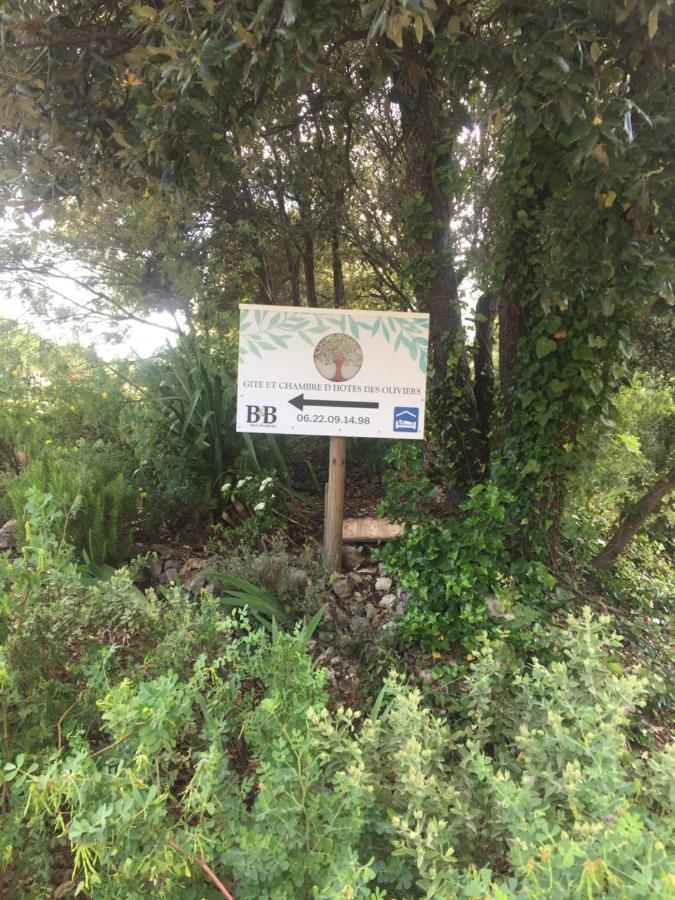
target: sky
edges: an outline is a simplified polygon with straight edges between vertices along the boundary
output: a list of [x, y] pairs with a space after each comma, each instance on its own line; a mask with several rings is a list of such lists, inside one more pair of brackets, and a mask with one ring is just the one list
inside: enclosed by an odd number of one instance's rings
[[[173, 337], [164, 328], [132, 322], [129, 323], [128, 333], [120, 343], [110, 343], [105, 340], [106, 327], [103, 323], [99, 326], [93, 326], [89, 339], [75, 333], [72, 327], [66, 323], [62, 324], [50, 323], [30, 313], [21, 298], [5, 294], [0, 297], [0, 317], [13, 319], [30, 328], [41, 336], [60, 343], [75, 342], [94, 347], [98, 354], [105, 360], [130, 356], [148, 357], [167, 343]], [[170, 314], [152, 314], [147, 317], [150, 321], [171, 326], [175, 324]]]

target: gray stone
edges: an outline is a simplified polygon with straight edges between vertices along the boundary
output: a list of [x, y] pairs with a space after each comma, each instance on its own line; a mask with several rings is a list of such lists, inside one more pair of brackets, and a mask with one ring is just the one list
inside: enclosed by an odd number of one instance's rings
[[332, 591], [337, 598], [341, 600], [348, 600], [354, 593], [354, 585], [348, 578], [339, 578], [332, 584]]
[[294, 568], [289, 571], [288, 576], [289, 585], [299, 590], [303, 590], [307, 587], [309, 580], [308, 576], [305, 570], [301, 568]]
[[375, 586], [376, 591], [385, 593], [390, 591], [392, 587], [393, 582], [391, 578], [386, 576], [381, 576], [376, 579]]
[[347, 545], [342, 547], [342, 564], [344, 569], [351, 570], [358, 568], [367, 558], [365, 553], [361, 547]]
[[359, 616], [352, 616], [350, 623], [350, 627], [351, 631], [355, 634], [362, 634], [368, 630], [368, 621], [365, 617]]
[[390, 593], [384, 595], [380, 600], [378, 605], [382, 608], [387, 610], [391, 610], [397, 605], [398, 599], [396, 595]]
[[366, 603], [365, 608], [365, 613], [366, 617], [369, 621], [375, 618], [378, 612], [375, 606], [371, 603]]
[[5, 534], [14, 534], [17, 529], [17, 519], [9, 519], [0, 529], [0, 533]]
[[174, 559], [166, 559], [163, 564], [164, 571], [173, 570], [178, 570], [181, 565], [181, 561]]
[[397, 629], [396, 624], [392, 621], [388, 621], [377, 629], [374, 636], [377, 642], [384, 646], [390, 646], [395, 643], [397, 635]]
[[186, 586], [189, 592], [193, 594], [197, 594], [205, 587], [206, 583], [206, 579], [203, 575], [199, 575], [199, 574], [192, 577]]
[[0, 550], [6, 550], [10, 549], [14, 546], [15, 542], [14, 535], [10, 533], [4, 533], [0, 532]]
[[510, 621], [515, 619], [515, 614], [505, 611], [503, 607], [495, 595], [489, 594], [485, 596], [486, 608], [490, 616], [494, 618]]
[[166, 581], [162, 583], [171, 583], [180, 584], [180, 580], [178, 571], [174, 568], [166, 568], [162, 576], [166, 578]]

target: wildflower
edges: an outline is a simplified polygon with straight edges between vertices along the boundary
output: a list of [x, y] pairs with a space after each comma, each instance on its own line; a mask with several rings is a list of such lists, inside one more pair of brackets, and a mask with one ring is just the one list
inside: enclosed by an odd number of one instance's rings
[[267, 477], [261, 481], [259, 488], [259, 491], [263, 491], [269, 484], [271, 484], [273, 479], [271, 477]]
[[593, 125], [598, 126], [603, 123], [603, 121], [602, 117], [598, 114], [597, 113], [593, 120]]
[[108, 393], [108, 392], [104, 390], [104, 391], [101, 392], [101, 397], [104, 399], [108, 399], [109, 394]]
[[53, 439], [45, 439], [44, 443], [45, 445], [49, 445], [53, 444]]
[[625, 705], [623, 708], [623, 712], [626, 714], [631, 714], [634, 710], [634, 708], [630, 705]]
[[260, 502], [254, 506], [254, 511], [259, 512], [265, 509], [266, 505], [265, 502]]
[[76, 408], [75, 404], [70, 404], [69, 406], [69, 410], [73, 412], [77, 411], [76, 410]]
[[140, 490], [139, 493], [139, 497], [143, 498], [148, 496], [146, 495], [148, 495], [147, 491], [143, 490]]
[[534, 783], [535, 779], [536, 778], [532, 775], [526, 775], [524, 780], [528, 783]]
[[221, 491], [223, 494], [229, 492], [231, 488], [231, 482], [229, 482], [224, 484], [221, 488]]
[[10, 375], [14, 378], [16, 378], [18, 375], [18, 370], [16, 369], [12, 370], [11, 369]]
[[603, 818], [605, 823], [610, 824], [611, 824], [615, 821], [615, 817], [612, 815], [605, 815]]

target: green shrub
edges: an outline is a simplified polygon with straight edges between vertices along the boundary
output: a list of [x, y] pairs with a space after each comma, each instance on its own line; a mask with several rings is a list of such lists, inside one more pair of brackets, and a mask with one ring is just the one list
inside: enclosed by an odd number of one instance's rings
[[238, 479], [245, 473], [260, 475], [274, 468], [282, 477], [287, 478], [287, 449], [285, 439], [267, 435], [253, 436], [236, 432], [236, 380], [230, 350], [222, 351], [190, 335], [170, 350], [144, 363], [133, 376], [143, 390], [137, 402], [124, 413], [122, 429], [137, 459], [136, 479], [144, 491], [143, 514], [150, 524], [166, 521], [182, 508], [194, 509], [215, 500], [220, 501], [220, 488], [227, 480]]
[[[555, 585], [555, 580], [541, 562], [513, 559], [510, 552], [512, 528], [506, 516], [511, 497], [492, 483], [474, 485], [456, 517], [443, 520], [417, 514], [410, 520], [403, 536], [385, 547], [383, 557], [386, 565], [412, 597], [402, 626], [404, 634], [429, 648], [446, 647], [459, 639], [468, 650], [475, 645], [476, 638], [487, 629], [517, 627], [522, 636], [522, 622], [517, 613], [526, 614], [525, 596], [530, 606], [535, 597], [544, 598]], [[417, 506], [412, 503], [411, 516]]]
[[50, 494], [60, 514], [64, 540], [81, 553], [85, 552], [96, 562], [121, 562], [129, 551], [132, 535], [132, 524], [136, 515], [135, 494], [120, 470], [129, 461], [116, 450], [100, 443], [89, 445], [81, 443], [67, 451], [59, 448], [48, 448], [27, 466], [23, 474], [7, 485], [18, 523], [18, 540], [25, 539], [26, 497], [31, 488], [43, 494]]
[[[205, 862], [238, 898], [432, 897], [669, 897], [674, 886], [669, 868], [672, 750], [642, 758], [631, 755], [625, 734], [642, 701], [645, 680], [606, 665], [607, 654], [618, 644], [587, 611], [556, 636], [558, 662], [517, 665], [500, 644], [485, 643], [467, 680], [467, 690], [445, 717], [434, 715], [399, 675], [388, 678], [365, 722], [356, 711], [328, 706], [327, 678], [306, 653], [306, 634], [256, 631], [244, 614], [225, 615], [216, 598], [204, 593], [198, 602], [173, 587], [161, 603], [139, 594], [122, 572], [111, 585], [88, 587], [75, 582], [67, 564], [43, 558], [33, 569], [19, 563], [0, 571], [5, 626], [0, 687], [5, 719], [11, 722], [2, 777], [8, 802], [0, 824], [0, 857], [11, 872], [16, 897], [47, 894], [52, 855], [71, 854], [76, 880], [94, 899], [217, 897], [200, 864]], [[36, 640], [57, 646], [60, 672], [20, 649]], [[46, 710], [35, 703], [50, 686], [53, 700]], [[106, 610], [107, 590], [116, 601]]]

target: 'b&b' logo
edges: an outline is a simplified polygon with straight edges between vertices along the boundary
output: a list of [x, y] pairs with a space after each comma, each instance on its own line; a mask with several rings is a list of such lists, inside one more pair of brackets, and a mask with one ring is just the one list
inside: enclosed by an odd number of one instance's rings
[[277, 421], [276, 407], [272, 406], [265, 406], [261, 407], [256, 405], [247, 405], [247, 424], [261, 424], [268, 425], [273, 424]]

